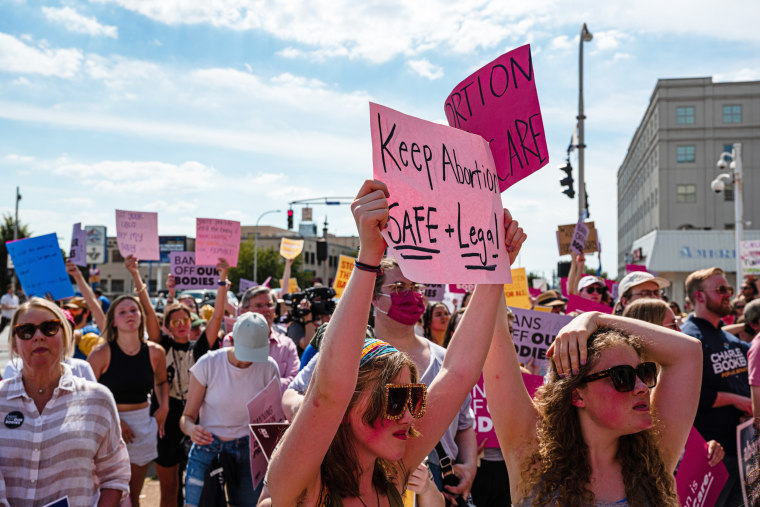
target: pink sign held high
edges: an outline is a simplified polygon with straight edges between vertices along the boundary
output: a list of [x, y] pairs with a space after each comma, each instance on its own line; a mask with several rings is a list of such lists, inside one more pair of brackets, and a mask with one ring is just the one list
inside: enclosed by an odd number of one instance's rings
[[373, 153], [373, 176], [388, 185], [390, 217], [383, 235], [388, 245], [388, 254], [397, 260], [405, 276], [420, 283], [474, 284], [479, 283], [503, 284], [511, 282], [509, 261], [505, 245], [503, 207], [492, 156], [487, 144], [482, 138], [457, 129], [411, 117], [378, 104], [370, 103], [370, 122]]
[[195, 262], [200, 265], [210, 265], [214, 266], [218, 263], [220, 258], [226, 259], [231, 267], [237, 266], [240, 245], [241, 233], [240, 222], [220, 219], [196, 218], [196, 225]]
[[530, 45], [525, 45], [503, 55], [480, 69], [456, 86], [447, 99], [444, 108], [449, 125], [481, 136], [489, 143], [495, 163], [501, 192], [546, 165], [549, 160], [546, 138], [538, 98]]
[[157, 213], [149, 212], [115, 210], [116, 219], [117, 241], [119, 251], [123, 257], [134, 255], [139, 261], [160, 261], [158, 230], [157, 225]]

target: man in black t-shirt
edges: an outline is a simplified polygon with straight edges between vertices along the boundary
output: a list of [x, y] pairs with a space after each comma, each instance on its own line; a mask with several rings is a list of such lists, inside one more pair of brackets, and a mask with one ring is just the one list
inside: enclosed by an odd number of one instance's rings
[[699, 405], [694, 425], [705, 440], [716, 440], [724, 447], [726, 454], [724, 462], [729, 473], [729, 478], [716, 505], [735, 507], [743, 504], [739, 475], [736, 444], [736, 427], [744, 417], [752, 414], [748, 373], [747, 353], [749, 346], [732, 335], [719, 329], [720, 319], [731, 312], [730, 303], [733, 292], [720, 268], [715, 267], [694, 272], [686, 279], [686, 290], [695, 307], [694, 313], [682, 327], [681, 331], [700, 340], [703, 351], [703, 373]]

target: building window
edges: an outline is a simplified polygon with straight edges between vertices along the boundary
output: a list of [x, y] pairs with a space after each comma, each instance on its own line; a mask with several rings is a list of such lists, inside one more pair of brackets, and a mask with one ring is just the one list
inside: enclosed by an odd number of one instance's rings
[[114, 263], [123, 263], [125, 259], [124, 258], [118, 249], [112, 249], [111, 262]]
[[684, 185], [676, 185], [677, 195], [677, 203], [692, 203], [696, 202], [696, 185], [692, 184], [688, 184]]
[[742, 105], [723, 105], [723, 123], [742, 123]]
[[684, 146], [677, 146], [677, 163], [695, 162], [695, 145], [686, 145]]
[[677, 124], [681, 125], [684, 124], [695, 124], [695, 108], [692, 106], [684, 106], [682, 107], [676, 107], [676, 116]]
[[116, 279], [112, 279], [111, 282], [111, 292], [114, 293], [118, 293], [120, 294], [124, 292], [124, 280]]

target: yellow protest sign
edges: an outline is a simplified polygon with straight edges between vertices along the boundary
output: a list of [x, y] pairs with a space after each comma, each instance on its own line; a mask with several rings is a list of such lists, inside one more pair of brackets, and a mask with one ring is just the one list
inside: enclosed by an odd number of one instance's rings
[[511, 307], [530, 309], [531, 307], [527, 280], [527, 276], [525, 268], [520, 268], [511, 270], [512, 278], [512, 283], [504, 285], [506, 301], [507, 305]]
[[[290, 293], [294, 293], [299, 291], [297, 280], [296, 278], [292, 277], [289, 279], [289, 283], [288, 292]], [[280, 278], [280, 287], [284, 287], [284, 280]]]
[[339, 264], [333, 287], [336, 293], [336, 297], [340, 298], [344, 290], [354, 268], [354, 264], [355, 258], [343, 255], [340, 255]]
[[282, 237], [281, 240], [280, 251], [280, 255], [286, 259], [290, 260], [294, 259], [302, 252], [304, 244], [304, 240], [295, 240]]

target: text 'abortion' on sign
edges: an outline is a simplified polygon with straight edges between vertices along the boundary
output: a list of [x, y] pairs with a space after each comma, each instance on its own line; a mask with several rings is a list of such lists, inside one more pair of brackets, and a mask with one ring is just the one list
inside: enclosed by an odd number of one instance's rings
[[389, 246], [389, 255], [398, 261], [405, 276], [420, 283], [506, 283], [511, 281], [508, 258], [505, 245], [503, 209], [492, 157], [486, 142], [480, 137], [462, 131], [409, 116], [377, 104], [370, 103], [370, 111], [374, 177], [388, 185], [390, 214], [387, 229], [382, 233]]
[[457, 85], [446, 100], [444, 108], [449, 125], [481, 136], [489, 142], [495, 163], [501, 192], [546, 165], [549, 160], [546, 138], [539, 105], [530, 46], [526, 45], [506, 53], [477, 71]]

